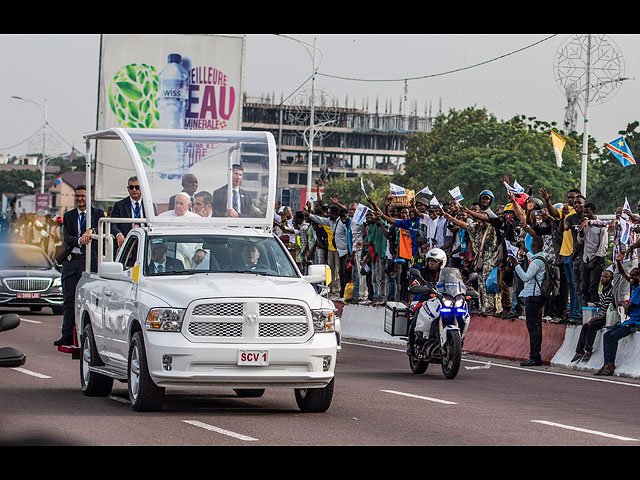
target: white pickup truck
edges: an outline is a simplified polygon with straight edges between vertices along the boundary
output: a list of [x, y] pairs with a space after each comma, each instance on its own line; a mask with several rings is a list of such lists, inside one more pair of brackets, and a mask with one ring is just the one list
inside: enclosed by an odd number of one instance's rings
[[[114, 128], [85, 135], [88, 152], [92, 141], [104, 141], [110, 145], [97, 151], [102, 155], [128, 156], [133, 173], [140, 183], [146, 216], [132, 219], [101, 218], [91, 246], [98, 249], [98, 274], [86, 270], [78, 283], [75, 316], [82, 391], [88, 396], [110, 395], [114, 379], [128, 383], [129, 398], [134, 411], [160, 410], [167, 387], [231, 387], [238, 396], [258, 397], [269, 387], [293, 388], [298, 407], [305, 412], [327, 411], [333, 398], [335, 365], [340, 343], [340, 321], [334, 304], [318, 292], [319, 284], [327, 284], [327, 267], [312, 264], [304, 277], [283, 242], [272, 232], [276, 166], [275, 143], [270, 133]], [[168, 208], [170, 196], [181, 190], [180, 178], [187, 172], [197, 175], [200, 190], [211, 192], [233, 183], [233, 173], [238, 164], [243, 166], [242, 194], [252, 197], [250, 216], [237, 216], [206, 217], [159, 213]], [[152, 162], [142, 156], [164, 141], [163, 147], [179, 145], [179, 153], [197, 149], [200, 158], [174, 175], [159, 169], [163, 162]], [[111, 223], [135, 223], [115, 255], [114, 237], [109, 233]], [[224, 198], [230, 200], [231, 193], [225, 192]], [[155, 267], [164, 264], [164, 272]]]

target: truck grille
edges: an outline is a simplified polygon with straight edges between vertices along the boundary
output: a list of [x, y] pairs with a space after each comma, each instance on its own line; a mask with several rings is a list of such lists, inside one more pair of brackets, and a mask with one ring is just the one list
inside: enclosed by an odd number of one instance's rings
[[300, 303], [261, 302], [253, 300], [248, 300], [241, 302], [204, 302], [195, 306], [188, 318], [187, 332], [194, 341], [199, 341], [232, 339], [249, 342], [254, 341], [273, 341], [296, 340], [303, 341], [310, 333], [310, 323], [306, 308]]
[[50, 278], [34, 278], [8, 278], [3, 280], [7, 288], [14, 291], [23, 292], [33, 292], [44, 291], [48, 289], [52, 281]]
[[242, 337], [242, 323], [238, 322], [190, 322], [188, 330], [192, 335], [197, 336], [234, 337]]

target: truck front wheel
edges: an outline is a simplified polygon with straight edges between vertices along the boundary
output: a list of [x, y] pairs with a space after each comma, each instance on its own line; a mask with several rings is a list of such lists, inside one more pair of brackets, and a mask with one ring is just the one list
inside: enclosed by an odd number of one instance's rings
[[130, 401], [132, 406], [135, 411], [157, 411], [161, 409], [165, 393], [165, 389], [157, 386], [150, 377], [148, 367], [145, 347], [142, 332], [139, 331], [134, 333], [130, 345], [128, 363], [128, 392]]
[[335, 378], [333, 378], [327, 386], [323, 388], [295, 389], [295, 397], [297, 404], [301, 411], [305, 412], [316, 413], [325, 412], [329, 407], [331, 403], [333, 395]]

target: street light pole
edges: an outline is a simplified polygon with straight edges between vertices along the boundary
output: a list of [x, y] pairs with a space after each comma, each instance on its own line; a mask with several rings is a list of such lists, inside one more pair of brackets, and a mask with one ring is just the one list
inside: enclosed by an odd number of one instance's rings
[[42, 109], [44, 115], [43, 136], [43, 144], [42, 157], [39, 163], [41, 174], [41, 180], [40, 193], [44, 193], [45, 178], [45, 174], [47, 162], [46, 157], [46, 138], [48, 122], [48, 113], [47, 98], [44, 99], [44, 104], [39, 103], [19, 96], [12, 96], [12, 98], [32, 103], [36, 105]]
[[314, 38], [313, 53], [313, 65], [312, 80], [311, 95], [310, 118], [308, 152], [307, 181], [306, 203], [311, 200], [312, 171], [313, 153], [314, 135], [315, 99], [314, 91], [315, 93], [316, 63], [316, 38]]
[[591, 34], [587, 34], [587, 42], [586, 77], [584, 117], [583, 146], [581, 172], [581, 194], [586, 197], [587, 170], [588, 150], [589, 105], [590, 85], [591, 49]]

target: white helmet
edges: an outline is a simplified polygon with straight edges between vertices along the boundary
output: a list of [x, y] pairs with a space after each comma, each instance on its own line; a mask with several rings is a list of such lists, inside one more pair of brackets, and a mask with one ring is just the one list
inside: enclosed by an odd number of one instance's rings
[[447, 256], [445, 252], [441, 249], [437, 248], [431, 248], [427, 253], [425, 257], [425, 265], [429, 259], [433, 259], [440, 263], [440, 268], [442, 268], [445, 266], [447, 261]]

